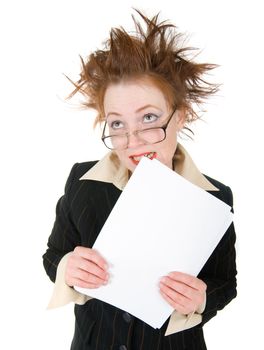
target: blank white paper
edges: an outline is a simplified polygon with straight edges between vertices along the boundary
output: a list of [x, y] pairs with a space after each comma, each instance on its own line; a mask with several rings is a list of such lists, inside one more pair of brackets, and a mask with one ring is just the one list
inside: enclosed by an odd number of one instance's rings
[[144, 157], [136, 168], [103, 227], [93, 247], [110, 263], [110, 283], [97, 289], [74, 288], [80, 292], [104, 301], [128, 312], [155, 328], [160, 328], [173, 311], [172, 307], [161, 297], [158, 286], [160, 278], [172, 271], [180, 271], [196, 276], [200, 271], [231, 223], [233, 215], [230, 206], [198, 187], [194, 185], [164, 165], [157, 160], [150, 160]]

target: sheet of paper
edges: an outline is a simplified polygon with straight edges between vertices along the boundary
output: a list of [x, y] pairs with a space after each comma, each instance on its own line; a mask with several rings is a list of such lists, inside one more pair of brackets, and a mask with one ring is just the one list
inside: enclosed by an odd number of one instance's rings
[[111, 265], [110, 271], [111, 279], [109, 284], [98, 289], [89, 289], [75, 288], [80, 292], [104, 301], [126, 311], [142, 320], [155, 328], [160, 328], [173, 311], [172, 307], [160, 296], [158, 285], [160, 278], [172, 271], [180, 271], [196, 276], [199, 272], [229, 226], [232, 220], [231, 207], [188, 181], [156, 160], [150, 160], [144, 157], [137, 167], [112, 211], [95, 242], [94, 246]]

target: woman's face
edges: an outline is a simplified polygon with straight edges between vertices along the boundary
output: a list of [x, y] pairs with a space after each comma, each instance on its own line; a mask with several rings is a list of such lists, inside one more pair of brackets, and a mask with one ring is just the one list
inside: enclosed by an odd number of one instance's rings
[[[104, 110], [110, 135], [118, 135], [148, 128], [163, 126], [167, 121], [173, 111], [169, 106], [161, 90], [150, 82], [142, 81], [134, 81], [129, 82], [124, 82], [110, 85], [106, 90], [104, 100]], [[161, 142], [153, 144], [147, 144], [143, 141], [135, 133], [129, 136], [127, 148], [115, 151], [122, 164], [128, 169], [133, 172], [142, 157], [147, 156], [152, 159], [155, 158], [172, 169], [172, 161], [177, 145], [177, 132], [184, 126], [184, 113], [180, 111], [176, 111], [170, 121], [166, 130], [166, 138]]]

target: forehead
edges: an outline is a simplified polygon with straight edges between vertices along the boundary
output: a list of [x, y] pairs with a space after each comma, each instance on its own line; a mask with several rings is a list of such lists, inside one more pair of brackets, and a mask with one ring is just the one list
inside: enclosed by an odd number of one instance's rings
[[104, 109], [106, 114], [112, 112], [121, 114], [128, 113], [135, 113], [139, 109], [147, 105], [152, 105], [162, 110], [167, 111], [168, 107], [168, 104], [161, 90], [152, 83], [143, 81], [130, 81], [128, 82], [121, 82], [116, 84], [112, 84], [108, 86], [105, 93], [104, 100]]

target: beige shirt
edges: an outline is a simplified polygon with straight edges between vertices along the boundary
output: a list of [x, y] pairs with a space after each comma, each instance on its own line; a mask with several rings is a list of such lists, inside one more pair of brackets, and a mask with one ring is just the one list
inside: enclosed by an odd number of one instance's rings
[[[94, 180], [112, 183], [121, 190], [123, 190], [129, 178], [129, 172], [120, 162], [118, 158], [114, 152], [109, 152], [103, 159], [98, 162], [78, 180], [80, 181], [87, 180]], [[62, 258], [58, 266], [55, 284], [52, 296], [47, 309], [49, 309], [65, 305], [70, 302], [73, 302], [80, 305], [85, 303], [92, 298], [76, 291], [65, 283], [65, 272], [68, 258], [72, 251]], [[192, 183], [207, 191], [219, 191], [216, 187], [212, 185], [198, 169], [187, 152], [182, 145], [178, 144], [173, 161], [175, 171]], [[202, 322], [202, 312], [204, 311], [206, 303], [206, 296], [205, 294], [203, 304], [195, 311], [187, 315], [180, 314], [176, 310], [172, 312], [165, 335], [169, 335], [195, 326]]]

